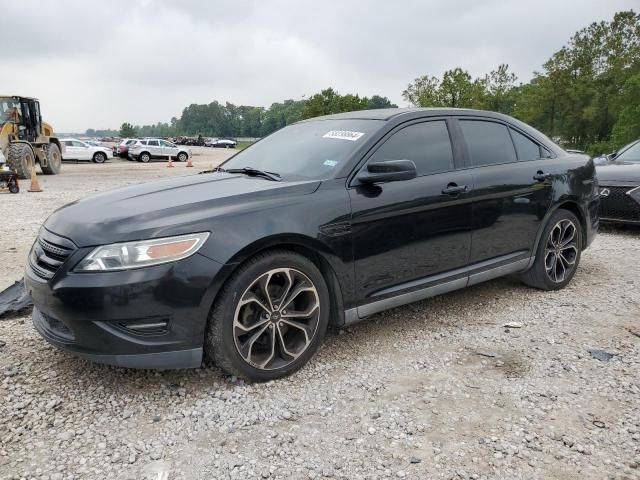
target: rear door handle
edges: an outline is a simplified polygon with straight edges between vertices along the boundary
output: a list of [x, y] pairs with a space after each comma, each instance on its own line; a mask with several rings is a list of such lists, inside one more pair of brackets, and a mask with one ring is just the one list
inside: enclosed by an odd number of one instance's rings
[[539, 182], [543, 182], [549, 179], [550, 175], [545, 173], [541, 171], [538, 171], [533, 177], [533, 179]]
[[442, 190], [442, 194], [454, 196], [468, 191], [468, 187], [467, 185], [463, 185], [459, 186], [457, 184], [453, 183], [449, 183], [446, 188]]

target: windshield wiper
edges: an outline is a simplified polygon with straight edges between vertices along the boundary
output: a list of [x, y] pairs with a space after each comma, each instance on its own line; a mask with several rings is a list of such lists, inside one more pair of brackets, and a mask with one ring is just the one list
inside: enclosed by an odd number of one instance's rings
[[245, 174], [251, 176], [260, 176], [268, 179], [274, 181], [281, 181], [282, 179], [281, 175], [275, 172], [265, 171], [257, 169], [250, 167], [238, 168], [226, 169], [218, 167], [212, 171], [231, 173], [234, 174]]

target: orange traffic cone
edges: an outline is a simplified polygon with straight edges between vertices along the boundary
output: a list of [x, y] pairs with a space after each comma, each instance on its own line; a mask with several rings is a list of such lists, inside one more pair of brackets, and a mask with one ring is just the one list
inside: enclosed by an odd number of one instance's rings
[[169, 162], [167, 166], [167, 168], [172, 168], [174, 167], [172, 158], [173, 157], [169, 156]]
[[40, 186], [37, 177], [32, 161], [30, 164], [30, 185], [28, 191], [31, 192], [41, 192], [43, 191]]
[[192, 159], [190, 158], [188, 158], [187, 162], [186, 167], [193, 167]]

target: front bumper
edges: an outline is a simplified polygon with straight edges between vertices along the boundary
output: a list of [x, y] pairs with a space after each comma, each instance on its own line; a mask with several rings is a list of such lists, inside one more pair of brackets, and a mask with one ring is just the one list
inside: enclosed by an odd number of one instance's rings
[[34, 301], [33, 322], [36, 329], [46, 340], [57, 347], [93, 361], [132, 368], [181, 368], [198, 367], [201, 363], [207, 318], [218, 288], [216, 277], [223, 266], [198, 253], [186, 259], [174, 263], [120, 272], [74, 273], [71, 268], [92, 249], [81, 248], [71, 254], [50, 279], [43, 279], [31, 262], [26, 263], [25, 284]]
[[164, 369], [185, 368], [197, 368], [202, 364], [203, 351], [202, 347], [185, 350], [165, 351], [150, 353], [110, 354], [97, 354], [90, 348], [85, 348], [73, 342], [68, 341], [58, 335], [61, 322], [56, 321], [40, 312], [37, 307], [33, 309], [33, 324], [37, 331], [50, 343], [58, 348], [69, 352], [77, 356], [94, 362], [129, 368]]

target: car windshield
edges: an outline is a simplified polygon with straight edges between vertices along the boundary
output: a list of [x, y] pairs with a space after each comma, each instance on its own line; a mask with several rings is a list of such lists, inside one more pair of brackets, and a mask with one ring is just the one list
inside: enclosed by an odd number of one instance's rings
[[640, 162], [640, 141], [639, 141], [627, 149], [622, 152], [619, 156], [615, 158], [615, 161], [630, 162]]
[[343, 120], [318, 120], [293, 124], [276, 132], [237, 154], [221, 165], [221, 169], [231, 169], [249, 167], [278, 174], [288, 180], [324, 179], [329, 177], [343, 165], [350, 155], [369, 136], [383, 125], [383, 121], [369, 120], [341, 119]]

